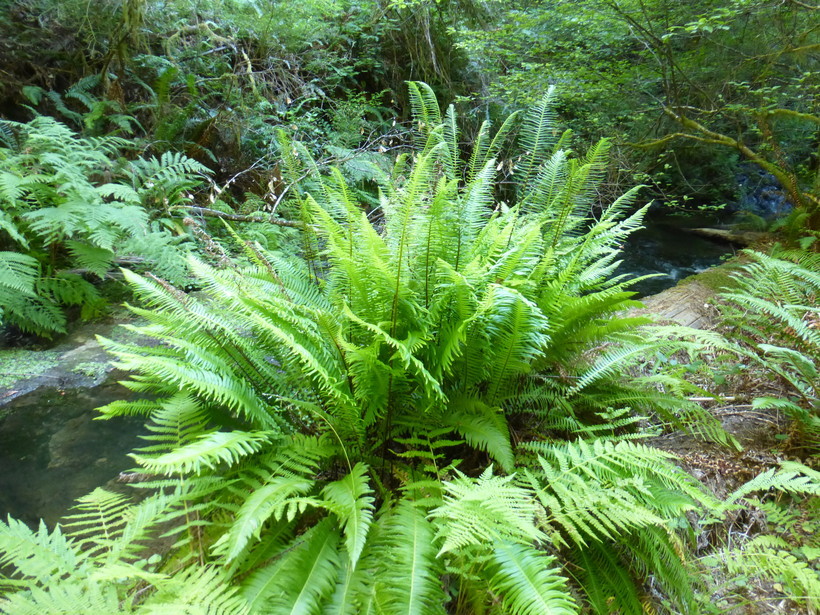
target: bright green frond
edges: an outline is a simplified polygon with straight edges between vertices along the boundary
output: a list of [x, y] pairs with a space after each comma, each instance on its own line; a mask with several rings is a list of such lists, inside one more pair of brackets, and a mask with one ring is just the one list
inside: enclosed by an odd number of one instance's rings
[[555, 565], [555, 559], [531, 546], [507, 542], [497, 542], [493, 550], [492, 563], [490, 570], [490, 586], [493, 592], [500, 595], [505, 611], [514, 615], [568, 615], [578, 613], [578, 608], [568, 590], [566, 580]]

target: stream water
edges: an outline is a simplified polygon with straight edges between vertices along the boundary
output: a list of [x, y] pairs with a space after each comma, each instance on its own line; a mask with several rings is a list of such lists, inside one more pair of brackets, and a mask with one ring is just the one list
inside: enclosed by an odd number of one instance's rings
[[720, 263], [726, 258], [733, 255], [735, 250], [731, 245], [704, 238], [683, 229], [714, 226], [718, 222], [717, 218], [707, 216], [683, 217], [652, 213], [644, 221], [645, 228], [633, 233], [625, 243], [622, 263], [616, 273], [626, 273], [637, 277], [657, 273], [657, 277], [636, 283], [632, 288], [641, 296], [653, 295], [674, 286], [682, 279], [705, 270]]
[[[120, 472], [134, 466], [127, 454], [140, 444], [136, 434], [143, 432], [143, 420], [131, 418], [119, 418], [108, 421], [94, 420], [94, 409], [116, 399], [123, 399], [132, 393], [113, 381], [91, 389], [40, 389], [17, 398], [0, 408], [0, 519], [9, 514], [31, 525], [36, 525], [41, 517], [51, 527], [67, 512], [77, 498], [110, 481]], [[120, 491], [128, 488], [121, 484]]]

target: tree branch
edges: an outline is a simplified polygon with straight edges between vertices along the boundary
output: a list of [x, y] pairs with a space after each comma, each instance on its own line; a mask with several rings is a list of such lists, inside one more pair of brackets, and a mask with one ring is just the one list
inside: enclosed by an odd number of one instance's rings
[[252, 222], [261, 223], [265, 222], [279, 226], [291, 228], [304, 228], [305, 224], [299, 221], [283, 220], [272, 216], [247, 215], [223, 212], [218, 210], [195, 206], [185, 207], [192, 214], [207, 217], [214, 217], [231, 221]]
[[804, 206], [811, 200], [806, 198], [807, 195], [798, 188], [796, 180], [793, 174], [764, 158], [741, 141], [713, 131], [694, 120], [678, 113], [668, 107], [663, 107], [664, 113], [685, 128], [704, 135], [704, 137], [683, 133], [676, 133], [676, 135], [709, 143], [719, 144], [736, 149], [745, 157], [775, 177], [781, 185], [788, 193], [795, 205]]
[[781, 108], [764, 111], [765, 115], [776, 116], [785, 116], [820, 124], [820, 116], [795, 111], [788, 109], [782, 109]]
[[805, 3], [798, 0], [790, 0], [792, 3], [804, 8], [811, 10], [820, 10], [820, 6], [810, 5]]

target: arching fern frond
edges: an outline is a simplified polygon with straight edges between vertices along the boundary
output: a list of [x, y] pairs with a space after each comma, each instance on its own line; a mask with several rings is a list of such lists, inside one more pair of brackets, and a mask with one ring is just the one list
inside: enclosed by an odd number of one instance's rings
[[561, 576], [558, 568], [554, 566], [555, 559], [530, 546], [507, 542], [498, 542], [494, 547], [491, 567], [489, 571], [492, 575], [489, 582], [491, 589], [501, 595], [505, 611], [517, 615], [568, 615], [578, 613], [578, 608], [567, 591], [566, 579]]

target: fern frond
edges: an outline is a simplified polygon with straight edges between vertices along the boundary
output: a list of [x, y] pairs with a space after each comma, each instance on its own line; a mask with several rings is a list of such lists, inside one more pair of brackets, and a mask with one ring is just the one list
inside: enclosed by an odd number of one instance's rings
[[782, 583], [787, 587], [790, 598], [815, 611], [820, 605], [820, 575], [808, 563], [799, 560], [785, 549], [786, 545], [771, 544], [767, 536], [760, 536], [737, 549], [724, 549], [708, 557], [706, 562], [725, 569], [731, 575], [755, 576]]
[[505, 472], [512, 472], [514, 464], [514, 457], [510, 441], [509, 428], [500, 408], [494, 408], [487, 405], [477, 398], [462, 397], [450, 400], [447, 410], [446, 422], [474, 448], [484, 451], [498, 463]]
[[165, 454], [154, 456], [131, 454], [135, 461], [150, 472], [168, 475], [193, 473], [198, 474], [205, 468], [214, 469], [219, 463], [232, 464], [244, 457], [259, 451], [268, 443], [274, 434], [270, 432], [252, 432], [235, 431], [231, 432], [214, 432], [202, 435], [196, 440]]
[[0, 252], [0, 311], [4, 308], [12, 298], [11, 292], [28, 297], [35, 297], [35, 283], [39, 274], [39, 263], [35, 258], [26, 255], [13, 252]]
[[544, 95], [525, 117], [519, 136], [520, 146], [524, 153], [523, 158], [518, 165], [518, 183], [525, 191], [529, 186], [531, 180], [536, 174], [548, 156], [557, 140], [557, 131], [555, 125], [556, 116], [554, 109], [556, 95], [554, 85], [550, 87]]
[[341, 561], [337, 548], [340, 536], [330, 519], [326, 519], [296, 539], [292, 549], [274, 563], [254, 573], [245, 580], [240, 591], [242, 596], [250, 606], [252, 612], [267, 611], [271, 612], [317, 614], [322, 612], [322, 605], [333, 591]]
[[492, 591], [501, 596], [505, 611], [517, 615], [568, 615], [580, 612], [568, 591], [566, 579], [559, 574], [559, 568], [554, 565], [555, 559], [530, 546], [507, 542], [497, 542], [493, 550], [493, 557], [490, 569], [491, 576], [489, 583]]
[[613, 540], [638, 528], [663, 527], [668, 519], [679, 517], [700, 503], [717, 509], [717, 504], [694, 479], [669, 462], [670, 454], [630, 441], [612, 442], [602, 438], [588, 442], [583, 440], [565, 444], [529, 443], [522, 447], [540, 452], [545, 457], [539, 457], [541, 472], [527, 471], [528, 480], [548, 514], [548, 522], [555, 524], [577, 543], [583, 545], [589, 544], [590, 540]]
[[358, 462], [349, 473], [343, 479], [329, 483], [322, 489], [322, 494], [326, 507], [334, 513], [340, 521], [345, 537], [345, 546], [350, 558], [350, 566], [355, 567], [367, 539], [368, 532], [373, 516], [373, 504], [374, 498], [370, 495], [372, 491], [368, 485], [367, 466]]
[[304, 500], [298, 499], [309, 492], [313, 486], [313, 482], [305, 478], [278, 476], [257, 488], [242, 502], [229, 529], [214, 546], [214, 553], [224, 557], [226, 563], [231, 563], [246, 553], [251, 538], [258, 539], [267, 520], [271, 518], [278, 521], [287, 513], [291, 518], [299, 508], [305, 510]]
[[167, 615], [171, 613], [182, 615], [248, 615], [252, 612], [249, 605], [238, 592], [237, 588], [231, 585], [223, 572], [214, 567], [197, 567], [191, 566], [174, 575], [171, 579], [160, 584], [160, 590], [151, 596], [137, 611], [140, 615]]
[[820, 473], [808, 467], [796, 462], [782, 462], [779, 468], [771, 468], [752, 479], [730, 494], [725, 501], [726, 507], [730, 506], [747, 495], [756, 491], [767, 491], [773, 489], [784, 491], [790, 493], [797, 493], [813, 495], [820, 495]]
[[445, 504], [431, 511], [430, 517], [438, 522], [436, 537], [444, 540], [438, 555], [453, 551], [457, 551], [471, 545], [486, 547], [504, 539], [527, 544], [542, 540], [544, 536], [534, 522], [540, 508], [530, 492], [512, 483], [514, 477], [492, 476], [492, 465], [476, 479], [471, 479], [461, 474], [454, 480], [444, 482]]
[[[387, 558], [383, 565], [385, 572], [384, 581], [376, 585], [377, 600], [388, 606], [386, 611], [392, 615], [420, 615], [430, 613], [437, 614], [445, 612], [443, 606], [446, 599], [438, 578], [442, 571], [441, 563], [436, 559], [435, 537], [433, 527], [420, 510], [407, 500], [402, 500], [390, 516], [385, 526], [385, 541], [389, 548], [386, 552]], [[392, 583], [390, 579], [405, 579], [401, 584]]]
[[42, 520], [37, 531], [32, 530], [22, 522], [9, 517], [6, 522], [0, 521], [0, 567], [7, 568], [24, 577], [30, 578], [40, 583], [46, 584], [63, 576], [73, 574], [84, 567], [86, 557], [78, 547], [66, 538], [59, 526], [50, 533]]
[[645, 615], [643, 604], [634, 579], [611, 544], [595, 541], [582, 548], [576, 548], [572, 553], [572, 560], [578, 567], [577, 578], [587, 600], [595, 613], [610, 613], [614, 611], [627, 615]]
[[407, 83], [409, 96], [414, 123], [414, 127], [424, 139], [426, 138], [433, 129], [441, 124], [441, 114], [437, 99], [431, 87], [423, 82], [409, 81]]

